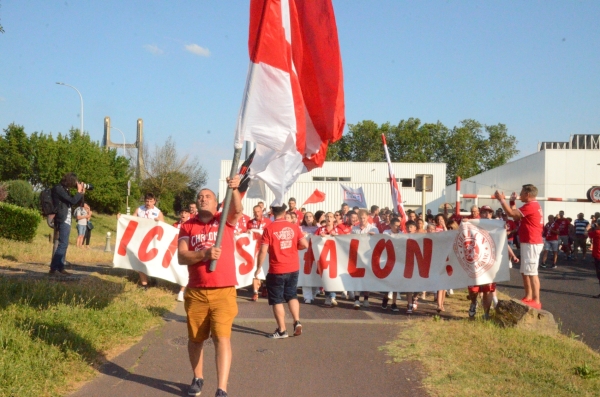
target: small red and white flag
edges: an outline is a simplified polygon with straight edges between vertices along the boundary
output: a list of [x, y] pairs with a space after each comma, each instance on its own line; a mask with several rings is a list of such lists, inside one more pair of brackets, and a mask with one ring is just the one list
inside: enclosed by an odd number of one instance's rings
[[331, 0], [308, 1], [300, 0], [251, 0], [250, 9], [249, 47], [250, 63], [242, 105], [238, 119], [235, 141], [236, 148], [242, 148], [244, 141], [256, 142], [256, 152], [251, 169], [252, 184], [259, 180], [268, 185], [275, 195], [274, 205], [283, 204], [283, 197], [300, 174], [322, 166], [325, 160], [328, 144], [341, 138], [345, 122], [342, 65], [334, 13]]
[[303, 207], [305, 204], [309, 204], [323, 202], [325, 201], [326, 195], [325, 193], [318, 190], [318, 189], [314, 189], [316, 190], [306, 200], [302, 205]]
[[400, 191], [392, 168], [392, 164], [390, 158], [387, 145], [386, 139], [384, 134], [382, 134], [382, 139], [387, 162], [388, 163], [389, 173], [390, 186], [393, 205], [396, 211], [401, 217], [401, 225], [402, 231], [406, 232], [406, 216]]

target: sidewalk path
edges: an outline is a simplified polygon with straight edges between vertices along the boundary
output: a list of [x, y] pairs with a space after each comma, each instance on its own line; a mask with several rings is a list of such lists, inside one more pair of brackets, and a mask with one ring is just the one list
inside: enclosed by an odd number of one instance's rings
[[[278, 396], [302, 397], [307, 396], [355, 397], [374, 396], [428, 396], [421, 386], [423, 370], [418, 362], [390, 363], [390, 357], [379, 349], [397, 336], [406, 320], [405, 316], [398, 316], [374, 308], [358, 311], [352, 310], [350, 302], [341, 302], [337, 308], [329, 309], [315, 305], [301, 305], [304, 331], [302, 336], [273, 341], [265, 336], [276, 327], [265, 298], [256, 303], [238, 297], [239, 313], [233, 327], [232, 343], [234, 352], [228, 392], [231, 397]], [[187, 332], [183, 304], [179, 302], [174, 312], [167, 315], [163, 326], [150, 332], [136, 345], [103, 366], [98, 377], [74, 393], [71, 397], [107, 396], [114, 397], [129, 396], [185, 396], [192, 377], [187, 351]], [[213, 396], [216, 390], [216, 379], [213, 345], [209, 343], [205, 351], [205, 382], [203, 396]]]

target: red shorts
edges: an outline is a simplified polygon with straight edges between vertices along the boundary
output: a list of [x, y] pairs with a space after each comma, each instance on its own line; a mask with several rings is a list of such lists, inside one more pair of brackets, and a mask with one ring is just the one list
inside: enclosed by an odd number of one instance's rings
[[492, 292], [496, 291], [496, 283], [490, 283], [492, 284], [487, 284], [476, 286], [469, 286], [467, 290], [471, 293], [475, 293], [476, 294], [480, 292]]

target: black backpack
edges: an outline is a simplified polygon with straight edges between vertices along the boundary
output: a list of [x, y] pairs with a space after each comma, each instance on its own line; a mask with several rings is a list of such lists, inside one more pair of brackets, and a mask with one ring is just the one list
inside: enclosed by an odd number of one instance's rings
[[50, 227], [54, 227], [54, 217], [56, 213], [56, 209], [52, 199], [52, 189], [46, 189], [41, 192], [40, 197], [40, 207], [42, 211], [43, 216], [47, 217], [47, 222]]

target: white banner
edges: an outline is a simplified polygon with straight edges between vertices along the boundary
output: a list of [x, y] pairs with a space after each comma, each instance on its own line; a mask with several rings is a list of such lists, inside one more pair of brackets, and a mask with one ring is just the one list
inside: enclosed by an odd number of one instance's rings
[[[461, 224], [460, 230], [426, 234], [403, 234], [392, 237], [388, 235], [346, 235], [330, 237], [311, 236], [311, 249], [299, 252], [300, 270], [298, 286], [323, 287], [329, 291], [429, 291], [478, 285], [509, 280], [509, 263], [504, 222], [495, 220], [473, 220]], [[116, 267], [136, 270], [185, 286], [188, 279], [187, 267], [177, 264], [177, 239], [179, 230], [165, 223], [129, 216], [121, 216], [118, 222], [116, 247], [113, 262]], [[251, 285], [255, 269], [255, 263], [261, 236], [260, 229], [236, 236], [235, 254], [238, 288]], [[259, 278], [263, 279], [268, 270], [268, 257]]]

